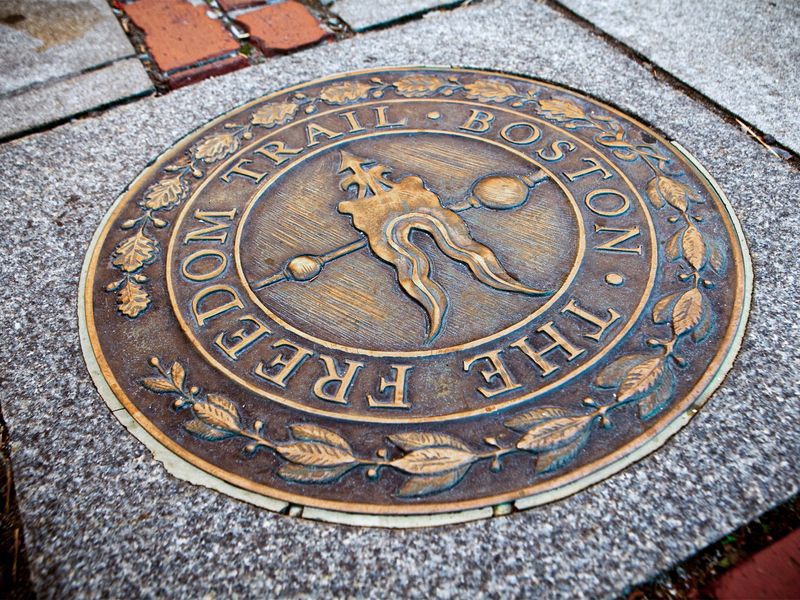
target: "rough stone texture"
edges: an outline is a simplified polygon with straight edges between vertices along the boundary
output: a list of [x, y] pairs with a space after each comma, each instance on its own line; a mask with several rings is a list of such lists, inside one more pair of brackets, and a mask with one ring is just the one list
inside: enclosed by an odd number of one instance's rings
[[308, 10], [305, 6], [293, 0], [289, 0], [261, 8], [239, 15], [235, 20], [246, 28], [250, 34], [250, 39], [264, 54], [269, 55], [299, 49], [331, 36]]
[[[685, 557], [798, 491], [800, 480], [795, 460], [800, 453], [800, 401], [797, 293], [800, 259], [792, 242], [799, 235], [800, 174], [711, 111], [653, 77], [649, 71], [543, 5], [523, 0], [483, 3], [281, 58], [162, 96], [115, 108], [100, 116], [0, 146], [0, 182], [0, 207], [6, 223], [5, 260], [0, 263], [0, 327], [6, 332], [0, 396], [14, 443], [12, 456], [35, 584], [43, 597], [208, 597], [305, 595], [319, 597], [608, 597]], [[274, 515], [222, 495], [172, 478], [109, 412], [91, 384], [80, 354], [76, 320], [76, 299], [81, 263], [92, 233], [113, 200], [152, 157], [207, 119], [247, 100], [285, 86], [336, 71], [405, 63], [477, 65], [533, 75], [586, 91], [650, 122], [693, 152], [727, 191], [747, 234], [755, 263], [756, 291], [748, 332], [734, 370], [698, 416], [662, 449], [610, 479], [555, 504], [496, 519], [440, 529], [395, 531], [326, 525]], [[442, 43], [455, 30], [464, 44]]]
[[0, 94], [5, 94], [33, 84], [70, 75], [116, 60], [133, 55], [134, 51], [105, 0], [23, 0], [0, 3]]
[[762, 0], [743, 2], [739, 0], [677, 0], [669, 2], [654, 2], [646, 0], [559, 0], [565, 5], [614, 37], [619, 39], [680, 79], [775, 138], [796, 152], [800, 152], [800, 99], [797, 70], [800, 59], [797, 30], [800, 19], [800, 4], [784, 0], [773, 2]]
[[5, 137], [49, 123], [58, 121], [127, 98], [148, 93], [153, 90], [152, 83], [137, 57], [113, 63], [105, 67], [65, 79], [52, 82], [44, 86], [37, 86], [6, 96], [0, 96], [0, 138]]
[[464, 0], [337, 0], [331, 5], [330, 10], [338, 15], [353, 29], [357, 31], [362, 31], [422, 12], [436, 8], [457, 5]]
[[136, 25], [145, 32], [145, 42], [159, 69], [163, 71], [170, 71], [227, 54], [239, 49], [239, 44], [231, 35], [221, 21], [208, 16], [208, 6], [204, 4], [195, 6], [183, 0], [176, 0], [168, 2], [161, 0], [139, 0], [123, 6], [126, 13]]

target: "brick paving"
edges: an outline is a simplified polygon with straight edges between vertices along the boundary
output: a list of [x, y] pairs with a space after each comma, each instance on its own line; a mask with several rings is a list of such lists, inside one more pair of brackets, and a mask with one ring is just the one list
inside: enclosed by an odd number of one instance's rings
[[236, 22], [242, 24], [250, 34], [250, 40], [267, 56], [274, 54], [298, 50], [325, 39], [329, 39], [333, 36], [329, 31], [325, 30], [320, 23], [305, 6], [293, 0], [288, 0], [277, 4], [265, 6], [240, 15], [235, 18]]

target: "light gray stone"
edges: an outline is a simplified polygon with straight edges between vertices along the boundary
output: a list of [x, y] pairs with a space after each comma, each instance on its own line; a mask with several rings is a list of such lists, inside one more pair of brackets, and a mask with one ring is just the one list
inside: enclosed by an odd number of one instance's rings
[[559, 0], [566, 6], [730, 111], [756, 126], [796, 152], [800, 152], [800, 77], [797, 66], [800, 62], [800, 4], [791, 0], [753, 0], [746, 2], [739, 0], [674, 0], [669, 2], [646, 0]]
[[353, 29], [357, 31], [361, 31], [417, 14], [431, 9], [457, 5], [464, 0], [337, 0], [331, 4], [330, 10], [335, 13]]
[[0, 3], [0, 95], [41, 82], [74, 74], [106, 63], [134, 55], [134, 50], [105, 0], [24, 0]]
[[[42, 597], [420, 597], [609, 597], [675, 563], [794, 494], [800, 486], [796, 458], [800, 453], [800, 401], [797, 294], [800, 259], [791, 241], [800, 234], [800, 174], [710, 110], [653, 77], [648, 70], [542, 4], [521, 0], [486, 2], [269, 61], [258, 66], [132, 104], [0, 146], [0, 206], [5, 222], [4, 261], [0, 262], [0, 329], [5, 332], [0, 397], [13, 440], [13, 464], [35, 584]], [[755, 301], [742, 352], [726, 381], [692, 422], [659, 451], [608, 480], [554, 504], [500, 518], [445, 528], [399, 531], [327, 525], [276, 515], [171, 477], [109, 412], [91, 383], [80, 355], [75, 304], [81, 263], [93, 231], [116, 196], [156, 154], [211, 117], [259, 95], [330, 72], [404, 63], [472, 65], [524, 73], [586, 91], [650, 123], [691, 150], [718, 180], [741, 218], [755, 262]], [[455, 29], [469, 44], [441, 43]]]
[[148, 93], [153, 90], [152, 82], [138, 59], [132, 58], [113, 63], [102, 68], [50, 83], [44, 86], [37, 86], [12, 94], [0, 97], [0, 138], [28, 130], [48, 123], [55, 122], [124, 99]]

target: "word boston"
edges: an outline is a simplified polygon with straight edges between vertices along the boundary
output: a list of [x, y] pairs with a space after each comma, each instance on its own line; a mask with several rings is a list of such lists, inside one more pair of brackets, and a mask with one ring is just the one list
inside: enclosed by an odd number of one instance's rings
[[523, 500], [527, 506], [555, 499], [626, 465], [680, 426], [689, 408], [703, 402], [730, 363], [745, 324], [750, 273], [734, 216], [715, 186], [689, 155], [642, 124], [589, 98], [534, 80], [485, 71], [412, 68], [345, 74], [280, 91], [220, 117], [163, 155], [113, 207], [87, 259], [82, 310], [87, 354], [100, 383], [147, 432], [146, 442], [166, 447], [204, 473], [205, 482], [223, 481], [254, 492], [270, 508], [272, 499], [324, 510], [327, 519], [379, 514], [400, 524], [415, 524], [413, 515], [441, 515]]

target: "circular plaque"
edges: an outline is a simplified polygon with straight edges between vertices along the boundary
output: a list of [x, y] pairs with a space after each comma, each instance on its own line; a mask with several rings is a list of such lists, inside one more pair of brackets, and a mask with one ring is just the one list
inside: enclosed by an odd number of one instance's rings
[[738, 222], [708, 174], [678, 145], [607, 105], [551, 84], [499, 73], [464, 69], [398, 68], [344, 74], [290, 88], [239, 107], [183, 139], [151, 165], [115, 203], [93, 241], [83, 272], [80, 313], [85, 354], [95, 381], [114, 412], [178, 475], [276, 510], [331, 520], [391, 525], [448, 522], [498, 514], [556, 499], [606, 477], [660, 445], [695, 413], [730, 367], [743, 332], [751, 284], [749, 261]]

